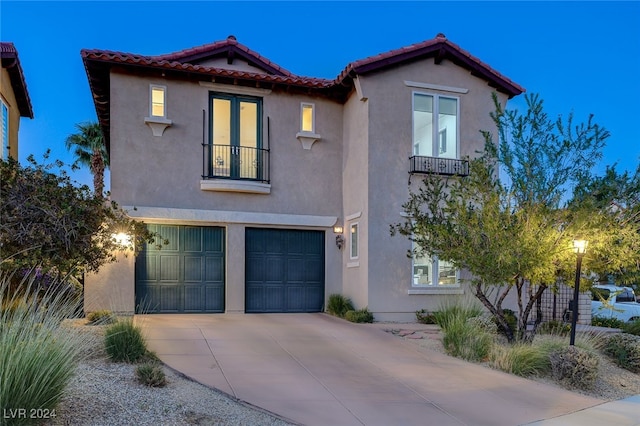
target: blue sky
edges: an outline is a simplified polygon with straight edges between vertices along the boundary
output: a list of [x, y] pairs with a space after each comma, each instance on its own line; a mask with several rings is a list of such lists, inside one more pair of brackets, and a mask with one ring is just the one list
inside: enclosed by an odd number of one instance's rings
[[[74, 131], [74, 124], [97, 119], [80, 53], [81, 48], [95, 48], [150, 55], [167, 53], [224, 39], [232, 33], [242, 43], [285, 68], [299, 75], [334, 78], [349, 62], [431, 38], [440, 32], [531, 92], [539, 92], [550, 115], [574, 113], [574, 120], [581, 123], [594, 113], [595, 121], [611, 131], [600, 170], [607, 164], [618, 163], [618, 169], [635, 170], [640, 159], [640, 2], [277, 2], [171, 2], [167, 1], [111, 2], [10, 1], [2, 0], [0, 4], [0, 40], [13, 42], [18, 50], [34, 109], [35, 119], [22, 119], [20, 131], [20, 160], [33, 153], [39, 158], [50, 147], [53, 157], [72, 162], [64, 146], [65, 137]], [[82, 184], [92, 182], [87, 171], [73, 175]], [[522, 97], [511, 100], [509, 107], [523, 107]]]

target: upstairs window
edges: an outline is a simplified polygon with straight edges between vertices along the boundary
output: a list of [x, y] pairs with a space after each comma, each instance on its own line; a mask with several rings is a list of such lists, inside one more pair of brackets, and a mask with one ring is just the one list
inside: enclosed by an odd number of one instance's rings
[[157, 117], [166, 118], [166, 86], [150, 85], [150, 117]]
[[301, 103], [301, 132], [315, 133], [315, 117], [314, 104], [308, 103]]
[[268, 150], [262, 148], [262, 100], [258, 98], [219, 93], [210, 93], [210, 143], [208, 148], [209, 168], [208, 178], [225, 178], [254, 180], [268, 182]]
[[413, 98], [413, 155], [454, 159], [458, 158], [458, 98], [418, 93], [414, 93]]

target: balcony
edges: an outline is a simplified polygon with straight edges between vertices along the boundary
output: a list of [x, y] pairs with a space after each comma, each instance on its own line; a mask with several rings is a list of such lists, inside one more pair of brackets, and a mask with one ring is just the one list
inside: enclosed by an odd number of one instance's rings
[[432, 174], [448, 176], [469, 176], [469, 162], [464, 160], [434, 157], [422, 156], [410, 156], [410, 169], [409, 173], [413, 174], [417, 173], [426, 174]]
[[202, 190], [237, 192], [262, 193], [266, 194], [270, 192], [270, 161], [268, 149], [239, 146], [203, 144], [203, 169], [201, 185]]

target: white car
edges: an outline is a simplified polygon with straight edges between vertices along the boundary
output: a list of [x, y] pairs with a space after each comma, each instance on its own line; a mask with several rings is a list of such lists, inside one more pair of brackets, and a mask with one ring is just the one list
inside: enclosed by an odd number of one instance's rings
[[[608, 318], [616, 318], [625, 322], [632, 321], [640, 319], [640, 303], [638, 303], [632, 288], [628, 287], [620, 287], [612, 285], [594, 285], [591, 290], [593, 296], [591, 304], [592, 317], [597, 316]], [[602, 300], [607, 301], [604, 304]]]

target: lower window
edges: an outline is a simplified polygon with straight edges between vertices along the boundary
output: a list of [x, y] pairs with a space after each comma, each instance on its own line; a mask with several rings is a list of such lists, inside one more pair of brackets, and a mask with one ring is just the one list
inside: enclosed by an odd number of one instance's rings
[[413, 262], [413, 276], [412, 287], [419, 287], [446, 286], [458, 286], [458, 272], [450, 262], [439, 260], [436, 256], [422, 255], [414, 255]]

